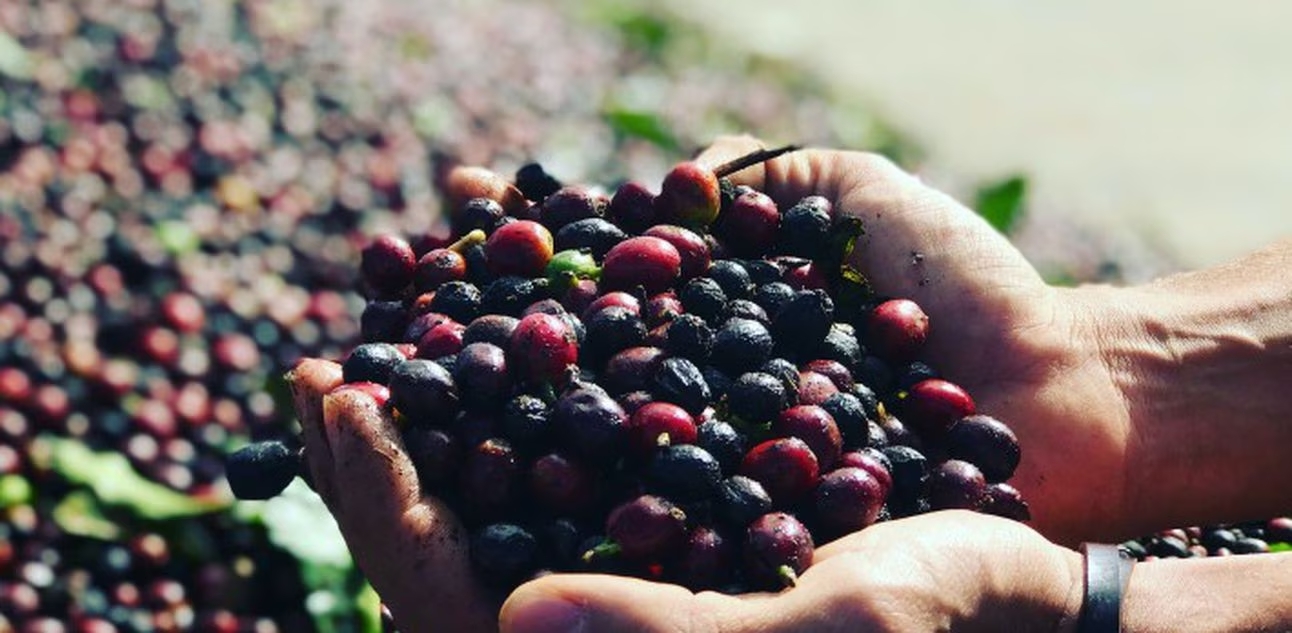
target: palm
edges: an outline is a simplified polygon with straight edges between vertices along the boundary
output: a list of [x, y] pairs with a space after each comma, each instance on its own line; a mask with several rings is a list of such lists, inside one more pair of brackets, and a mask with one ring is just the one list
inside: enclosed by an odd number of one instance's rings
[[[787, 155], [739, 174], [738, 180], [766, 192], [784, 206], [813, 193], [832, 199], [837, 212], [861, 217], [866, 231], [854, 251], [854, 262], [881, 295], [912, 298], [930, 315], [931, 332], [925, 356], [930, 363], [973, 393], [981, 411], [1000, 417], [1017, 432], [1026, 454], [1014, 481], [1030, 501], [1038, 530], [1064, 543], [1107, 535], [1121, 500], [1124, 406], [1094, 348], [1080, 344], [1087, 336], [1083, 320], [1082, 291], [1052, 289], [1010, 243], [974, 213], [877, 156], [852, 152], [809, 150]], [[700, 159], [715, 161], [749, 151], [757, 142], [740, 138], [721, 141]], [[1073, 401], [1087, 404], [1082, 411], [1065, 410]], [[1071, 425], [1072, 419], [1087, 420], [1086, 424]]]

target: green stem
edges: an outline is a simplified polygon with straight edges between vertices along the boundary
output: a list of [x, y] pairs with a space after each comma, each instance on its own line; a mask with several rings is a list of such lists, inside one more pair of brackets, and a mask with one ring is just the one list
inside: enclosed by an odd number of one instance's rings
[[622, 550], [618, 544], [610, 540], [606, 540], [584, 553], [581, 558], [584, 563], [590, 563], [596, 558], [603, 558], [618, 555]]
[[797, 574], [793, 568], [789, 565], [782, 565], [777, 568], [777, 574], [783, 584], [784, 587], [793, 587], [797, 586]]
[[466, 252], [470, 247], [480, 244], [485, 244], [487, 237], [484, 231], [480, 229], [476, 229], [471, 231], [447, 247], [447, 249], [461, 254]]

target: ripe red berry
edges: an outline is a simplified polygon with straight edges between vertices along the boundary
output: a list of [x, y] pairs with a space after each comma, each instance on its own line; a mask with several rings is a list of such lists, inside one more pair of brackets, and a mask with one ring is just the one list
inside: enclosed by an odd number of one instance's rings
[[867, 471], [860, 468], [844, 467], [830, 472], [823, 476], [814, 493], [814, 506], [817, 518], [829, 534], [841, 535], [864, 528], [874, 523], [880, 514], [888, 489]]
[[811, 449], [821, 470], [829, 470], [838, 459], [842, 451], [842, 438], [836, 422], [822, 407], [814, 405], [798, 405], [785, 410], [772, 425], [772, 431], [781, 436], [798, 438], [805, 442]]
[[721, 204], [719, 182], [713, 170], [694, 162], [684, 162], [675, 166], [665, 177], [661, 186], [661, 191], [655, 202], [655, 214], [657, 222], [703, 228], [712, 223], [717, 218]]
[[659, 401], [646, 404], [633, 413], [629, 421], [629, 438], [631, 451], [640, 458], [650, 458], [661, 446], [696, 443], [697, 430], [694, 418], [682, 408], [671, 403]]
[[558, 316], [542, 313], [535, 313], [526, 316], [519, 321], [512, 335], [508, 349], [508, 360], [522, 378], [536, 384], [562, 384], [565, 380], [567, 370], [578, 361], [578, 348], [576, 336], [565, 320]]
[[747, 528], [744, 552], [744, 569], [749, 580], [758, 587], [779, 589], [796, 585], [798, 574], [803, 573], [811, 563], [814, 553], [814, 543], [809, 530], [793, 516], [782, 512], [773, 512], [758, 518]]
[[424, 292], [434, 290], [443, 284], [452, 281], [464, 281], [467, 276], [467, 266], [465, 258], [457, 252], [446, 248], [438, 248], [430, 251], [420, 258], [417, 263], [413, 275], [413, 282], [416, 289], [420, 292]]
[[917, 303], [908, 299], [892, 299], [882, 303], [873, 309], [867, 323], [867, 336], [869, 347], [882, 357], [892, 362], [906, 362], [914, 359], [922, 349], [927, 339], [930, 325], [929, 318]]
[[938, 378], [924, 379], [913, 385], [902, 400], [899, 414], [904, 423], [925, 438], [938, 437], [947, 431], [961, 418], [972, 415], [976, 412], [975, 403], [966, 390], [954, 383]]
[[514, 276], [531, 278], [541, 276], [554, 254], [554, 246], [553, 237], [549, 230], [540, 223], [527, 220], [520, 220], [500, 226], [490, 235], [484, 246], [489, 269], [492, 274], [499, 276]]
[[676, 248], [681, 258], [680, 280], [685, 281], [704, 274], [708, 269], [711, 263], [711, 253], [708, 245], [700, 235], [680, 226], [663, 224], [654, 226], [644, 231], [643, 235], [662, 239], [668, 242]]
[[790, 437], [765, 441], [751, 449], [744, 458], [739, 469], [740, 474], [759, 482], [771, 497], [776, 507], [789, 507], [810, 493], [817, 483], [819, 476], [819, 468], [817, 460], [809, 445], [799, 438]]
[[640, 286], [650, 293], [660, 292], [672, 286], [681, 273], [682, 258], [677, 249], [667, 241], [657, 237], [643, 236], [626, 240], [618, 244], [608, 252], [603, 265], [601, 284], [606, 289], [630, 290]]
[[760, 257], [772, 252], [775, 245], [780, 219], [780, 212], [774, 201], [768, 195], [752, 190], [746, 190], [737, 195], [729, 209], [719, 217], [715, 230], [731, 254], [740, 257]]

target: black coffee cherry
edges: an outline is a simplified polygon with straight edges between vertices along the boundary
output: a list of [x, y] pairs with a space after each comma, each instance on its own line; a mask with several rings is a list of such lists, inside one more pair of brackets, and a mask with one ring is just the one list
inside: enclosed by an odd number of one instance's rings
[[722, 475], [721, 465], [709, 452], [698, 446], [685, 444], [664, 447], [657, 452], [646, 470], [644, 479], [648, 490], [654, 493], [683, 504], [708, 500], [716, 494]]
[[796, 291], [786, 283], [778, 281], [758, 285], [750, 297], [754, 302], [764, 309], [773, 320], [781, 309], [794, 298]]
[[1030, 508], [1018, 490], [1006, 483], [994, 483], [987, 486], [987, 497], [980, 510], [987, 513], [1021, 522], [1030, 521]]
[[715, 403], [723, 400], [727, 397], [734, 382], [730, 376], [721, 370], [710, 365], [706, 365], [701, 368], [701, 374], [710, 388], [712, 399]]
[[[478, 312], [486, 314], [503, 315], [510, 317], [519, 317], [526, 308], [539, 301], [548, 298], [549, 282], [544, 278], [533, 279], [514, 276], [504, 276], [496, 279], [487, 285], [480, 295]], [[465, 323], [470, 322], [458, 320]]]
[[430, 311], [446, 315], [459, 323], [469, 323], [480, 314], [481, 302], [481, 294], [479, 290], [473, 283], [456, 281], [443, 284], [436, 292], [430, 303]]
[[506, 523], [496, 523], [485, 526], [471, 537], [470, 555], [477, 577], [497, 589], [508, 590], [522, 582], [537, 569], [540, 551], [538, 539], [522, 527]]
[[545, 444], [549, 438], [551, 409], [543, 399], [529, 394], [520, 394], [507, 401], [500, 418], [501, 430], [505, 438], [522, 450], [532, 450]]
[[805, 359], [817, 350], [829, 332], [833, 322], [833, 302], [825, 292], [820, 290], [811, 290], [798, 292], [774, 317], [771, 330], [777, 344], [793, 357]]
[[539, 163], [528, 163], [520, 168], [515, 175], [515, 185], [527, 199], [536, 202], [542, 202], [545, 198], [559, 190], [562, 186], [561, 182], [545, 171]]
[[727, 319], [739, 318], [757, 321], [766, 327], [770, 325], [770, 319], [765, 310], [757, 304], [749, 300], [743, 299], [731, 301], [728, 305]]
[[343, 379], [345, 383], [362, 382], [371, 382], [383, 385], [387, 384], [392, 371], [406, 360], [405, 356], [394, 344], [384, 343], [368, 343], [357, 346], [353, 349], [342, 365]]
[[698, 316], [711, 324], [717, 324], [721, 322], [726, 312], [728, 298], [715, 280], [705, 277], [700, 277], [687, 282], [679, 293], [679, 299], [688, 313]]
[[785, 400], [782, 408], [790, 406], [799, 401], [800, 373], [794, 363], [782, 358], [773, 358], [762, 365], [758, 371], [771, 375], [781, 381], [785, 390]]
[[[836, 322], [832, 326], [816, 353], [817, 358], [837, 361], [850, 371], [858, 365], [863, 357], [863, 350], [856, 337], [854, 328], [850, 325]], [[846, 388], [840, 385], [841, 389]]]
[[741, 475], [735, 475], [721, 481], [715, 505], [715, 516], [725, 527], [742, 530], [756, 519], [772, 510], [772, 500], [761, 484], [755, 480]]
[[830, 396], [819, 406], [833, 417], [843, 438], [843, 446], [845, 450], [861, 448], [869, 445], [869, 421], [866, 416], [864, 407], [858, 398], [851, 393], [841, 392]]
[[393, 343], [399, 343], [404, 342], [403, 335], [410, 321], [409, 315], [400, 301], [370, 301], [366, 305], [360, 319], [360, 332], [363, 342], [368, 343], [378, 342]]
[[872, 421], [878, 421], [881, 417], [879, 409], [880, 401], [875, 391], [862, 382], [855, 382], [853, 387], [848, 391], [857, 398], [864, 408], [867, 418]]
[[782, 269], [773, 262], [767, 260], [760, 259], [756, 260], [745, 260], [743, 264], [750, 277], [750, 282], [757, 287], [766, 284], [780, 281], [783, 274]]
[[477, 229], [481, 230], [488, 234], [492, 233], [507, 217], [505, 211], [500, 203], [490, 198], [474, 198], [467, 201], [454, 221], [455, 228], [463, 235]]
[[740, 376], [732, 386], [728, 395], [728, 409], [733, 416], [748, 424], [765, 424], [776, 418], [786, 403], [786, 390], [783, 382], [775, 377], [761, 372], [748, 372]]
[[696, 444], [707, 451], [717, 459], [725, 474], [731, 474], [737, 470], [746, 449], [746, 438], [729, 423], [723, 420], [711, 419], [700, 424], [697, 428], [697, 437]]
[[898, 369], [894, 378], [894, 388], [901, 391], [908, 391], [916, 384], [929, 379], [935, 379], [940, 377], [936, 370], [924, 362], [915, 361]]
[[724, 371], [732, 375], [736, 375], [757, 369], [770, 358], [774, 343], [771, 334], [765, 326], [757, 321], [747, 319], [731, 318], [715, 333], [711, 362]]
[[708, 385], [697, 366], [685, 358], [674, 357], [665, 359], [661, 364], [654, 377], [653, 393], [657, 399], [678, 405], [693, 415], [699, 415], [712, 401], [712, 395]]
[[407, 360], [393, 370], [389, 384], [391, 405], [412, 422], [437, 426], [447, 425], [453, 418], [459, 408], [459, 394], [451, 373], [438, 363], [421, 359]]
[[593, 314], [585, 323], [587, 330], [585, 341], [580, 351], [581, 358], [589, 367], [600, 368], [613, 356], [624, 349], [639, 346], [646, 337], [645, 325], [637, 314], [624, 307], [608, 307]]
[[907, 507], [913, 505], [915, 501], [923, 492], [929, 469], [926, 457], [918, 450], [905, 446], [888, 446], [881, 451], [888, 459], [891, 465], [890, 470], [893, 480], [892, 499]]
[[601, 261], [609, 250], [619, 243], [627, 239], [628, 235], [616, 225], [602, 218], [588, 218], [570, 223], [557, 232], [555, 238], [555, 248], [557, 252], [569, 250], [584, 250], [592, 255], [597, 261]]
[[727, 297], [733, 300], [747, 298], [751, 293], [753, 286], [750, 276], [746, 268], [736, 260], [721, 259], [713, 262], [705, 275], [717, 282]]
[[703, 363], [708, 360], [713, 344], [714, 335], [712, 330], [703, 319], [693, 314], [686, 313], [679, 315], [669, 324], [667, 332], [668, 340], [667, 351], [674, 355], [683, 357], [698, 363]]
[[829, 240], [831, 224], [831, 204], [822, 196], [810, 196], [801, 200], [783, 213], [779, 233], [778, 245], [782, 253], [810, 259], [821, 258], [829, 252]]
[[297, 452], [293, 451], [280, 441], [264, 441], [250, 444], [230, 454], [226, 461], [227, 478], [235, 497], [244, 500], [264, 500], [277, 496], [288, 486], [301, 469], [300, 459]]

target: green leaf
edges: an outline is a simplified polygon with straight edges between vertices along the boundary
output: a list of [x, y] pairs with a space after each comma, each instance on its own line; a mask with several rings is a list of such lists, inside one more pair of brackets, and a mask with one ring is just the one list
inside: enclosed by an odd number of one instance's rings
[[1285, 543], [1276, 543], [1270, 545], [1270, 552], [1281, 552], [1292, 551], [1292, 543], [1283, 542]]
[[0, 510], [30, 503], [33, 497], [31, 485], [24, 477], [14, 474], [0, 476]]
[[619, 108], [610, 108], [603, 115], [608, 125], [619, 135], [631, 138], [639, 138], [650, 142], [664, 150], [673, 151], [679, 151], [680, 143], [659, 117], [653, 113]]
[[206, 514], [230, 507], [229, 499], [190, 497], [148, 480], [135, 471], [125, 457], [117, 453], [95, 452], [77, 440], [53, 437], [40, 438], [42, 458], [48, 461], [47, 466], [72, 483], [88, 487], [99, 501], [106, 505], [125, 508], [138, 517], [149, 520], [162, 520]]
[[1002, 233], [1009, 234], [1023, 214], [1027, 189], [1027, 181], [1024, 177], [1015, 175], [995, 183], [986, 184], [979, 188], [976, 195], [975, 208], [992, 226]]
[[348, 570], [353, 564], [347, 547], [333, 518], [321, 500], [300, 478], [293, 480], [281, 494], [264, 502], [245, 502], [235, 505], [235, 515], [246, 520], [256, 521], [264, 525], [271, 542], [300, 561], [320, 567]]
[[355, 599], [357, 610], [361, 625], [360, 629], [362, 633], [382, 633], [381, 609], [381, 601], [379, 596], [370, 584], [365, 581]]
[[32, 74], [33, 64], [29, 52], [15, 39], [7, 33], [0, 32], [0, 73], [16, 79], [29, 79]]
[[120, 539], [121, 531], [117, 524], [104, 516], [102, 510], [92, 494], [84, 490], [72, 491], [51, 511], [55, 523], [65, 532], [79, 536], [109, 541]]

